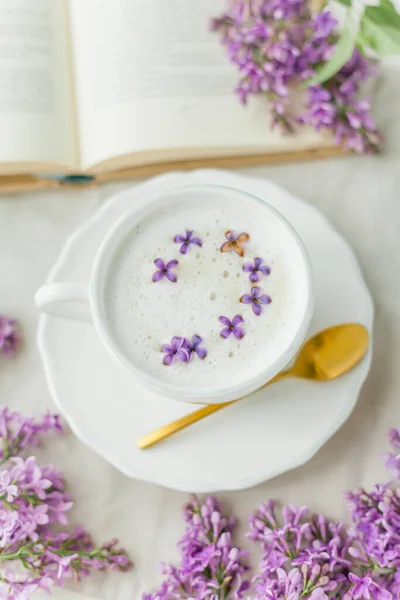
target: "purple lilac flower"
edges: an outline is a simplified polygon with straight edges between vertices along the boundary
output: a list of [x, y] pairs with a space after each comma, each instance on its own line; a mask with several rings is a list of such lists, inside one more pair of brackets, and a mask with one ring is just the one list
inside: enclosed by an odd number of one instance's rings
[[186, 342], [185, 338], [181, 337], [174, 336], [171, 340], [170, 344], [164, 344], [162, 347], [162, 352], [166, 354], [163, 358], [163, 364], [166, 366], [170, 366], [176, 361], [188, 363], [190, 359], [189, 351], [186, 346]]
[[0, 449], [0, 465], [13, 456], [17, 455], [28, 446], [39, 446], [40, 436], [52, 431], [62, 432], [63, 429], [58, 415], [46, 415], [40, 422], [27, 417], [23, 417], [20, 413], [10, 411], [7, 407], [0, 407], [0, 436], [1, 440]]
[[[386, 468], [388, 468], [396, 479], [400, 479], [400, 451], [393, 453], [385, 453], [382, 457], [385, 464]], [[389, 441], [394, 448], [399, 449], [400, 447], [400, 427], [390, 429], [388, 435]]]
[[249, 280], [254, 283], [259, 281], [259, 272], [266, 276], [270, 274], [271, 270], [269, 266], [265, 265], [262, 258], [257, 257], [253, 259], [253, 262], [245, 263], [243, 266], [243, 271], [250, 273]]
[[371, 492], [361, 489], [346, 494], [349, 504], [352, 520], [352, 526], [348, 533], [350, 542], [349, 553], [353, 562], [351, 570], [354, 576], [348, 578], [351, 584], [348, 595], [344, 599], [356, 598], [356, 594], [362, 584], [354, 578], [372, 577], [372, 583], [368, 586], [371, 598], [382, 600], [394, 600], [400, 596], [400, 537], [399, 533], [400, 517], [400, 493], [398, 489], [394, 490], [387, 485], [377, 485]]
[[383, 457], [386, 468], [389, 469], [395, 478], [400, 479], [400, 453], [395, 454], [391, 453], [387, 453], [383, 455]]
[[63, 476], [51, 465], [39, 466], [34, 456], [26, 459], [19, 455], [26, 446], [39, 444], [39, 436], [52, 430], [63, 431], [58, 417], [48, 415], [37, 422], [4, 408], [0, 412], [0, 444], [3, 448], [0, 462], [3, 466], [0, 476], [0, 556], [3, 567], [0, 580], [0, 599], [27, 600], [38, 589], [49, 591], [53, 584], [61, 584], [65, 578], [88, 576], [91, 570], [105, 569], [126, 570], [131, 564], [125, 552], [116, 547], [116, 539], [97, 548], [88, 533], [78, 526], [72, 534], [59, 530], [59, 524], [68, 525], [68, 513], [73, 505], [71, 497], [66, 491]]
[[373, 582], [371, 577], [359, 577], [350, 572], [349, 579], [353, 584], [349, 591], [345, 594], [345, 598], [348, 599], [352, 598], [357, 599], [364, 598], [369, 600], [372, 596], [372, 588]]
[[13, 499], [17, 494], [18, 490], [17, 486], [12, 483], [12, 477], [8, 471], [0, 471], [0, 499], [3, 498], [9, 503], [12, 503]]
[[315, 34], [314, 36], [314, 40], [319, 39], [323, 40], [334, 33], [337, 26], [338, 22], [332, 15], [329, 9], [324, 9], [324, 10], [316, 14], [313, 20], [312, 28]]
[[250, 519], [250, 539], [260, 542], [263, 553], [259, 574], [254, 577], [253, 584], [258, 594], [257, 599], [279, 600], [286, 598], [296, 599], [307, 598], [314, 600], [326, 600], [331, 597], [330, 592], [334, 590], [336, 599], [341, 597], [340, 593], [349, 587], [346, 578], [348, 566], [352, 563], [347, 559], [348, 544], [345, 539], [343, 526], [339, 523], [330, 522], [322, 515], [312, 515], [306, 507], [286, 506], [278, 513], [274, 502], [271, 500], [261, 506]]
[[195, 333], [190, 340], [186, 338], [184, 340], [184, 345], [189, 353], [189, 357], [193, 356], [195, 353], [199, 358], [203, 360], [207, 356], [208, 352], [206, 348], [200, 345], [204, 342], [202, 337], [196, 334]]
[[196, 245], [200, 247], [202, 246], [202, 240], [198, 237], [193, 237], [194, 232], [192, 231], [186, 230], [185, 235], [181, 234], [176, 234], [174, 238], [174, 242], [181, 244], [180, 249], [180, 253], [185, 254], [187, 253], [190, 247], [190, 243]]
[[396, 427], [398, 428], [391, 428], [389, 431], [388, 435], [389, 441], [391, 445], [397, 448], [400, 448], [400, 426]]
[[237, 600], [244, 598], [243, 594], [249, 587], [249, 581], [243, 577], [248, 569], [243, 560], [246, 554], [233, 544], [232, 536], [236, 523], [235, 519], [224, 515], [222, 505], [213, 497], [208, 497], [202, 505], [197, 498], [193, 496], [183, 509], [183, 517], [186, 524], [185, 533], [178, 543], [180, 555], [180, 562], [178, 566], [168, 565], [163, 567], [163, 572], [165, 579], [158, 591], [152, 594], [143, 594], [143, 600], [181, 600], [185, 599], [208, 600], [226, 599]]
[[382, 141], [382, 137], [377, 130], [376, 126], [370, 112], [370, 103], [366, 100], [359, 100], [356, 95], [361, 82], [369, 76], [370, 70], [368, 60], [355, 50], [351, 59], [335, 76], [328, 85], [321, 86], [319, 85], [311, 86], [308, 91], [309, 100], [307, 112], [299, 116], [299, 121], [312, 126], [318, 130], [329, 128], [334, 134], [336, 143], [360, 153], [365, 152], [377, 152]]
[[255, 286], [251, 288], [251, 294], [245, 294], [241, 296], [240, 301], [245, 304], [251, 304], [253, 312], [256, 316], [260, 316], [262, 312], [262, 305], [269, 305], [272, 301], [270, 296], [265, 294], [260, 296], [261, 291], [259, 287]]
[[19, 338], [17, 328], [17, 324], [16, 320], [12, 319], [8, 319], [7, 317], [0, 315], [0, 349], [4, 354], [9, 355], [14, 354], [18, 346], [19, 342]]
[[166, 264], [161, 258], [157, 258], [154, 262], [158, 269], [153, 275], [152, 278], [153, 282], [158, 282], [165, 277], [165, 278], [174, 283], [177, 282], [177, 276], [172, 270], [177, 267], [179, 263], [178, 260], [171, 260]]
[[235, 315], [231, 320], [224, 316], [220, 316], [218, 320], [224, 325], [224, 326], [220, 333], [220, 336], [226, 339], [232, 334], [233, 334], [235, 338], [239, 340], [243, 338], [245, 334], [244, 328], [239, 327], [239, 324], [243, 323], [244, 319], [239, 315]]
[[309, 3], [304, 0], [237, 0], [231, 3], [226, 13], [211, 22], [212, 29], [219, 32], [229, 60], [237, 67], [239, 78], [235, 91], [240, 101], [245, 105], [250, 95], [261, 95], [269, 105], [272, 127], [278, 125], [284, 133], [293, 132], [295, 123], [308, 124], [318, 130], [322, 128], [331, 131], [337, 143], [358, 152], [377, 151], [382, 139], [371, 117], [369, 105], [358, 97], [362, 83], [372, 75], [372, 62], [355, 50], [352, 56], [340, 71], [323, 84], [309, 88], [307, 105], [304, 109], [298, 101], [298, 94], [293, 93], [301, 84], [314, 76], [320, 66], [332, 56], [339, 40], [338, 23], [328, 8], [315, 14], [311, 12]]
[[220, 249], [222, 253], [235, 251], [234, 252], [243, 258], [244, 252], [243, 244], [249, 240], [250, 236], [246, 233], [241, 233], [237, 235], [234, 231], [229, 230], [224, 234], [227, 241], [223, 243]]

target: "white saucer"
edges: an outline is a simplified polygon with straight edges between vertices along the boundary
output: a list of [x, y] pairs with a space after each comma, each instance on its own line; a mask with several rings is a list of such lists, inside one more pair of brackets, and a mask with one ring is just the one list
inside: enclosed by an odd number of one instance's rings
[[[148, 450], [137, 450], [135, 442], [140, 435], [192, 411], [193, 406], [159, 397], [141, 387], [111, 359], [101, 344], [92, 326], [41, 316], [37, 337], [52, 397], [79, 438], [127, 475], [183, 491], [204, 492], [247, 488], [306, 462], [348, 417], [354, 407], [370, 366], [371, 353], [350, 373], [334, 381], [322, 383], [294, 380], [286, 380], [260, 391], [181, 432]], [[242, 189], [263, 198], [280, 211], [297, 229], [309, 252], [315, 280], [315, 312], [311, 327], [311, 334], [328, 326], [349, 321], [363, 323], [372, 332], [373, 304], [352, 250], [317, 210], [266, 180], [245, 177], [222, 171], [203, 170], [190, 173], [177, 173], [160, 176], [140, 186], [116, 195], [80, 229], [70, 238], [49, 277], [49, 281], [88, 281], [94, 256], [105, 233], [124, 211], [145, 194], [194, 183], [215, 183]]]

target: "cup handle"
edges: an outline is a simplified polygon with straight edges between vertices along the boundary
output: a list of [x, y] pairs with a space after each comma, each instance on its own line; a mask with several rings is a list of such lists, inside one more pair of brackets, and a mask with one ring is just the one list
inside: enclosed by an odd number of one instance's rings
[[35, 295], [35, 305], [44, 313], [51, 316], [82, 322], [93, 322], [90, 304], [90, 298], [88, 288], [82, 284], [71, 282], [53, 283], [47, 284], [38, 289]]

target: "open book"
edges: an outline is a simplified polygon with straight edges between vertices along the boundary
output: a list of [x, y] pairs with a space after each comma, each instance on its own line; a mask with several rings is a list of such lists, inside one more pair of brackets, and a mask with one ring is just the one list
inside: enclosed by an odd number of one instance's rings
[[244, 109], [232, 92], [238, 74], [226, 58], [217, 36], [208, 30], [209, 18], [223, 11], [225, 0], [0, 0], [0, 188], [30, 186], [34, 175], [46, 185], [60, 174], [84, 174], [100, 180], [129, 177], [177, 167], [206, 164], [221, 165], [239, 165], [263, 161], [289, 158], [298, 154], [301, 158], [332, 152], [330, 141], [303, 127], [296, 135], [284, 137], [277, 131], [271, 132], [267, 108], [261, 98]]

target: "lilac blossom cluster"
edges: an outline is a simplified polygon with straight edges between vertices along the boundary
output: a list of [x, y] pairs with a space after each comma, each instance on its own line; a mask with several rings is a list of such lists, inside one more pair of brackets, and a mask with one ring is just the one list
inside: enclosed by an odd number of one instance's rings
[[[348, 528], [342, 523], [328, 520], [324, 515], [312, 514], [307, 507], [284, 506], [280, 511], [272, 500], [262, 505], [250, 518], [250, 530], [248, 537], [261, 545], [262, 555], [259, 573], [250, 581], [250, 597], [254, 600], [398, 600], [400, 596], [400, 489], [396, 488], [397, 480], [391, 484], [377, 485], [371, 492], [361, 489], [345, 495], [349, 505], [352, 524]], [[166, 579], [157, 593], [144, 596], [144, 600], [177, 600], [191, 598], [212, 600], [241, 598], [244, 591], [249, 589], [249, 581], [240, 579], [245, 570], [241, 562], [242, 552], [235, 547], [235, 556], [240, 557], [235, 564], [231, 561], [232, 546], [230, 536], [225, 555], [218, 551], [221, 544], [221, 531], [232, 531], [231, 520], [221, 516], [221, 509], [216, 500], [211, 497], [202, 507], [196, 499], [183, 509], [188, 525], [180, 544], [182, 559], [180, 568], [169, 566], [164, 569]], [[384, 454], [384, 461], [398, 479], [400, 474], [399, 454]], [[400, 427], [389, 432], [389, 439], [396, 452], [400, 446]], [[223, 586], [224, 581], [235, 584], [232, 589]]]
[[163, 566], [164, 581], [157, 592], [143, 595], [143, 600], [172, 600], [187, 599], [205, 600], [242, 599], [244, 593], [249, 587], [249, 583], [245, 576], [247, 569], [244, 559], [247, 554], [232, 544], [232, 534], [237, 521], [232, 517], [225, 517], [222, 506], [215, 498], [209, 497], [202, 505], [197, 498], [193, 497], [183, 508], [183, 517], [187, 524], [185, 532], [178, 544], [181, 556], [179, 566], [167, 565]]
[[[391, 484], [377, 485], [371, 492], [361, 489], [345, 494], [350, 510], [352, 525], [346, 529], [342, 523], [329, 522], [323, 515], [311, 515], [307, 508], [284, 507], [279, 520], [273, 501], [263, 505], [250, 519], [250, 537], [262, 543], [263, 553], [260, 574], [255, 579], [258, 600], [332, 600], [397, 600], [400, 596], [400, 490], [396, 488], [397, 480]], [[394, 454], [386, 454], [383, 458], [397, 479], [400, 474], [399, 465]], [[400, 428], [389, 431], [389, 439], [396, 449], [400, 447]]]
[[360, 85], [373, 73], [373, 64], [355, 49], [350, 59], [339, 72], [323, 83], [310, 85], [306, 93], [306, 103], [298, 102], [300, 89], [315, 76], [321, 66], [332, 57], [338, 41], [337, 22], [327, 7], [321, 12], [312, 15], [307, 0], [233, 0], [225, 14], [213, 20], [211, 25], [212, 29], [219, 32], [228, 57], [238, 69], [240, 78], [235, 92], [244, 105], [251, 95], [262, 95], [268, 102], [272, 116], [272, 126], [278, 125], [285, 132], [291, 132], [295, 123], [308, 124], [317, 130], [324, 129], [332, 132], [336, 143], [360, 153], [377, 151], [382, 140], [370, 113], [369, 101], [359, 99]]
[[52, 465], [38, 466], [35, 456], [24, 458], [19, 454], [29, 446], [38, 446], [41, 435], [54, 431], [59, 432], [63, 430], [58, 417], [49, 415], [38, 422], [2, 407], [0, 411], [0, 435], [2, 449], [0, 453], [0, 554], [0, 600], [27, 600], [38, 588], [50, 591], [53, 584], [61, 584], [64, 579], [74, 577], [78, 579], [89, 574], [91, 570], [126, 570], [131, 564], [125, 552], [117, 547], [117, 540], [113, 540], [98, 547], [95, 546], [90, 535], [79, 526], [71, 534], [61, 528], [69, 523], [67, 515], [73, 505], [72, 498], [65, 490], [65, 484], [62, 473], [56, 471]]
[[295, 600], [302, 598], [313, 600], [326, 600], [330, 598], [341, 598], [347, 587], [349, 569], [351, 562], [348, 552], [350, 542], [347, 538], [345, 530], [342, 524], [328, 521], [323, 515], [311, 515], [307, 507], [288, 506], [283, 508], [279, 517], [274, 502], [270, 501], [261, 506], [250, 520], [250, 538], [261, 543], [263, 550], [260, 572], [253, 581], [259, 599], [278, 600], [289, 598]]

